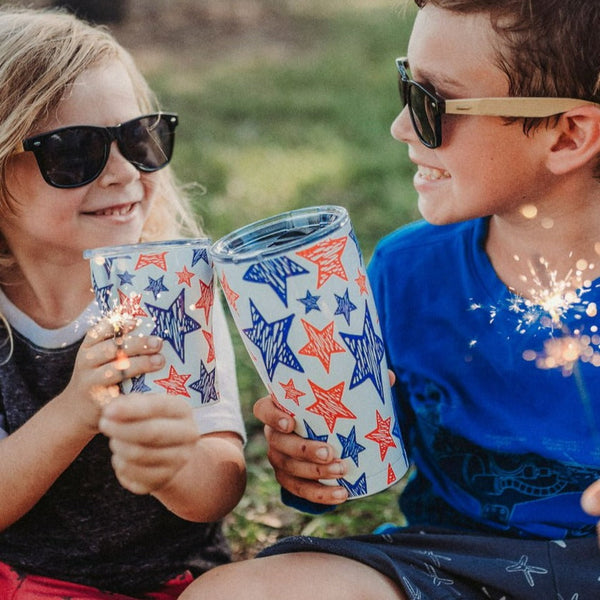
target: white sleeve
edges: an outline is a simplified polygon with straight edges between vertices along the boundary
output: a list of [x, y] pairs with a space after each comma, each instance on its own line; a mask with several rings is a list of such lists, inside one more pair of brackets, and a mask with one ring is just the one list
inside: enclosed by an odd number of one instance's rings
[[215, 350], [216, 366], [216, 377], [219, 394], [219, 401], [195, 408], [194, 415], [199, 428], [202, 434], [224, 431], [234, 432], [240, 435], [245, 443], [246, 439], [245, 428], [241, 411], [237, 381], [234, 350], [224, 310], [220, 300], [220, 296], [216, 293], [213, 311], [213, 338]]

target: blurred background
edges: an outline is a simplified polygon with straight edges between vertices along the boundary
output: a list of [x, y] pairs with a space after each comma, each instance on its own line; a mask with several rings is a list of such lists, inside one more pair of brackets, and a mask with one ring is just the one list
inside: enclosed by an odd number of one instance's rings
[[[213, 240], [241, 226], [289, 209], [320, 204], [340, 204], [348, 209], [364, 254], [368, 260], [378, 239], [401, 225], [418, 217], [411, 181], [413, 172], [404, 146], [390, 138], [389, 127], [400, 108], [394, 59], [405, 53], [414, 10], [408, 0], [28, 0], [27, 6], [66, 5], [86, 18], [106, 25], [123, 45], [131, 51], [164, 107], [181, 115], [173, 166], [181, 182], [190, 184], [198, 217]], [[279, 500], [279, 490], [266, 459], [261, 426], [252, 415], [252, 403], [266, 393], [232, 325], [237, 356], [240, 390], [249, 438], [247, 449], [249, 480], [246, 495], [225, 525], [236, 558], [248, 557], [284, 535], [300, 533], [333, 536], [368, 532], [384, 521], [402, 522], [395, 502], [403, 482], [371, 498], [351, 501], [332, 513], [314, 518], [284, 507]]]

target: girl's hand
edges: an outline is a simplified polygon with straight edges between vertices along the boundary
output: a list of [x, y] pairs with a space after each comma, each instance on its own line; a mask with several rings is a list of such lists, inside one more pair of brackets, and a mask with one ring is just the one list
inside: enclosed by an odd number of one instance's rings
[[265, 435], [268, 445], [268, 458], [275, 472], [276, 478], [280, 485], [295, 495], [313, 502], [332, 505], [339, 504], [347, 499], [348, 493], [344, 487], [321, 484], [319, 479], [336, 479], [345, 474], [347, 469], [343, 461], [335, 457], [334, 450], [329, 444], [313, 440], [305, 440], [293, 432], [295, 422], [288, 414], [278, 409], [269, 396], [256, 401], [254, 408], [254, 415], [265, 424]]
[[193, 417], [192, 409], [184, 399], [178, 396], [148, 393], [134, 393], [119, 396], [104, 407], [99, 424], [100, 431], [110, 438], [110, 447], [113, 453], [112, 464], [116, 475], [123, 487], [136, 494], [146, 494], [159, 491], [173, 480], [178, 472], [191, 460], [200, 435]]
[[164, 364], [164, 357], [159, 353], [162, 347], [162, 340], [154, 336], [143, 336], [134, 331], [135, 323], [125, 323], [119, 332], [119, 336], [115, 336], [115, 326], [107, 319], [102, 319], [87, 333], [78, 352], [71, 380], [59, 397], [63, 401], [71, 403], [73, 411], [84, 425], [94, 432], [98, 432], [98, 422], [102, 406], [119, 395], [118, 385], [124, 379], [159, 370]]

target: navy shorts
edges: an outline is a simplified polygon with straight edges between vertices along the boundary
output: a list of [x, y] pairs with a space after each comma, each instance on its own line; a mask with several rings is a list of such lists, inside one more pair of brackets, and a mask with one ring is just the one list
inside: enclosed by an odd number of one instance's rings
[[409, 600], [455, 600], [459, 598], [473, 600], [600, 600], [600, 551], [595, 537], [551, 541], [518, 539], [489, 535], [417, 528], [394, 528], [384, 533], [335, 539], [326, 539], [302, 536], [289, 537], [262, 551], [259, 556], [305, 551], [329, 553], [347, 557], [368, 565], [390, 577], [404, 590]]

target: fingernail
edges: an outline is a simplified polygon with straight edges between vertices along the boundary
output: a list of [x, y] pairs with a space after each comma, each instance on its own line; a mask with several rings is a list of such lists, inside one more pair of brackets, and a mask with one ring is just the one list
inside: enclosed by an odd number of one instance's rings
[[347, 498], [347, 496], [348, 492], [343, 488], [339, 489], [337, 489], [332, 492], [332, 495], [334, 498], [342, 500]]
[[152, 336], [148, 338], [148, 344], [147, 344], [150, 349], [157, 349], [161, 347], [162, 343], [162, 339], [156, 336]]
[[289, 420], [284, 418], [278, 421], [278, 427], [282, 430], [287, 431], [289, 427]]
[[329, 457], [329, 450], [326, 448], [321, 448], [316, 451], [316, 457], [322, 460], [327, 460]]
[[157, 355], [151, 355], [150, 357], [150, 361], [153, 366], [160, 366], [163, 364], [164, 360], [163, 356], [159, 354], [155, 354]]

